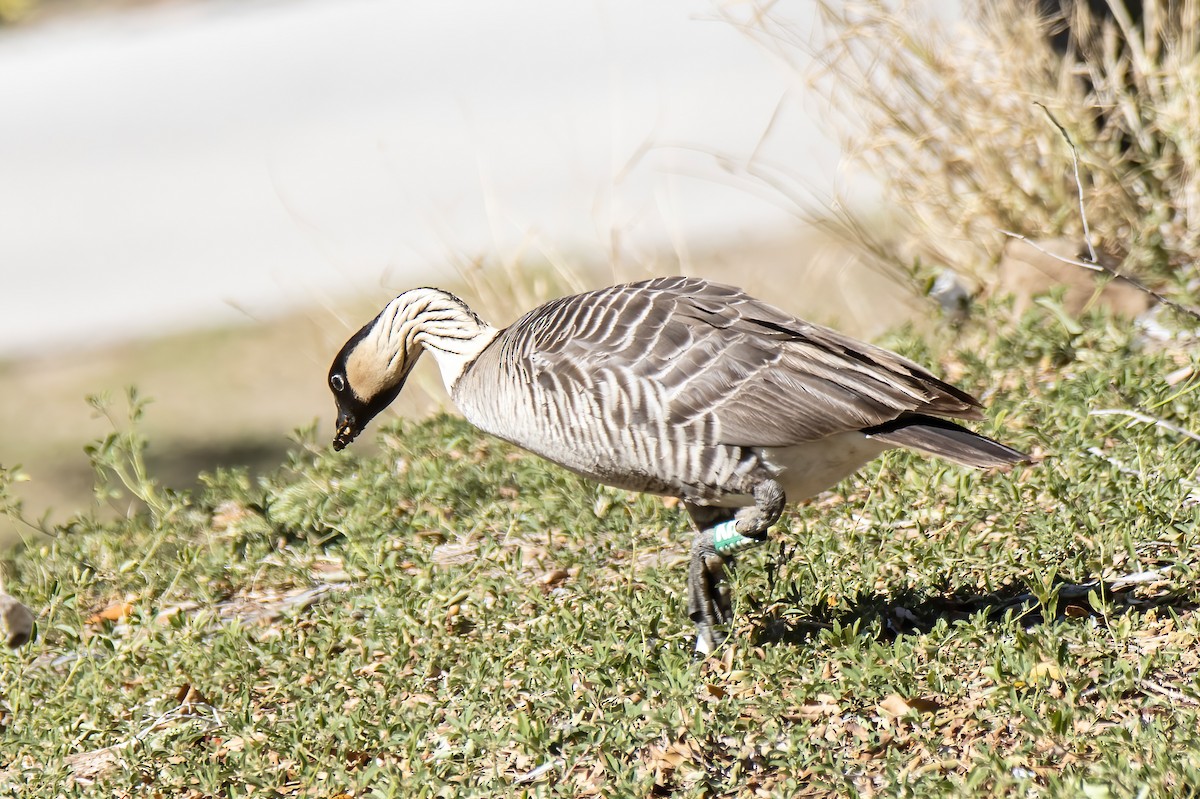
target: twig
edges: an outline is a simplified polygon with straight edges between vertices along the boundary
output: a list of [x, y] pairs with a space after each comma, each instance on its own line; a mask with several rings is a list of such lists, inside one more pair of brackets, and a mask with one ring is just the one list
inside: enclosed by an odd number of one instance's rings
[[1178, 690], [1161, 685], [1149, 679], [1140, 679], [1139, 684], [1142, 688], [1174, 701], [1194, 705], [1200, 705], [1200, 701]]
[[1084, 195], [1080, 177], [1078, 151], [1074, 143], [1065, 128], [1045, 105], [1035, 100], [1034, 104], [1040, 108], [1059, 131], [1071, 150], [1074, 174], [1078, 195], [1080, 214], [1082, 222], [1084, 238], [1088, 249], [1090, 261], [1095, 264], [1098, 260], [1091, 241], [1089, 225], [1084, 206]]
[[1121, 409], [1096, 409], [1089, 411], [1089, 416], [1126, 416], [1136, 421], [1157, 426], [1188, 438], [1200, 444], [1200, 435], [1185, 428], [1155, 417], [1136, 411]]
[[1066, 258], [1050, 252], [1025, 236], [1002, 228], [999, 232], [1009, 237], [1023, 241], [1044, 254], [1060, 262], [1105, 274], [1114, 279], [1123, 281], [1137, 290], [1147, 294], [1159, 302], [1175, 310], [1200, 321], [1200, 310], [1175, 302], [1136, 279], [1122, 274], [1115, 269], [1099, 261], [1091, 241], [1090, 228], [1085, 209], [1083, 188], [1080, 176], [1078, 150], [1065, 128], [1044, 104], [1034, 101], [1060, 133], [1071, 150], [1075, 183], [1077, 188], [1080, 215], [1083, 228], [1084, 239], [1088, 249], [1089, 261]]
[[1085, 450], [1092, 455], [1107, 462], [1114, 467], [1121, 473], [1127, 475], [1141, 478], [1143, 475], [1141, 471], [1127, 466], [1115, 458], [1108, 456], [1101, 448], [1092, 446]]
[[1099, 692], [1110, 688], [1122, 681], [1122, 678], [1116, 678], [1106, 682], [1092, 686], [1086, 689], [1079, 694], [1080, 698], [1089, 698], [1099, 693]]
[[[1160, 569], [1126, 574], [1107, 580], [1096, 580], [1080, 583], [1061, 582], [1056, 585], [1058, 599], [1063, 600], [1085, 599], [1092, 593], [1098, 591], [1102, 593], [1122, 592], [1131, 587], [1167, 580], [1173, 571], [1170, 566]], [[1001, 610], [1023, 605], [1036, 604], [1041, 602], [1033, 592], [1025, 592], [1008, 598], [995, 598], [996, 601], [979, 605], [968, 603], [967, 607], [993, 607]]]
[[1113, 579], [1106, 584], [1110, 590], [1120, 590], [1130, 586], [1163, 581], [1168, 579], [1172, 571], [1172, 567], [1168, 566], [1161, 569], [1144, 571], [1128, 574]]
[[514, 779], [515, 784], [526, 784], [534, 782], [543, 776], [559, 767], [563, 764], [562, 758], [554, 758], [519, 776]]
[[1008, 237], [1022, 241], [1037, 250], [1059, 262], [1080, 267], [1091, 271], [1103, 273], [1114, 279], [1127, 283], [1137, 290], [1149, 295], [1162, 304], [1200, 321], [1200, 310], [1174, 301], [1142, 283], [1137, 279], [1123, 274], [1100, 262], [1089, 262], [1077, 259], [1067, 258], [1051, 252], [1024, 235], [1004, 229], [998, 231]]
[[1061, 262], [1080, 267], [1091, 271], [1109, 274], [1115, 278], [1132, 282], [1133, 280], [1112, 270], [1097, 262], [1090, 262], [1064, 257], [1051, 252], [1026, 236], [1006, 229], [999, 229], [1000, 233], [1011, 238], [1022, 241], [1041, 252]]
[[[149, 725], [136, 733], [130, 738], [113, 746], [114, 749], [126, 747], [136, 742], [144, 741], [150, 734], [179, 720], [198, 720], [206, 724], [206, 732], [225, 726], [217, 707], [204, 703], [196, 703], [181, 703], [174, 708], [158, 716]], [[211, 712], [211, 718], [202, 716], [196, 713], [196, 709], [206, 709]]]

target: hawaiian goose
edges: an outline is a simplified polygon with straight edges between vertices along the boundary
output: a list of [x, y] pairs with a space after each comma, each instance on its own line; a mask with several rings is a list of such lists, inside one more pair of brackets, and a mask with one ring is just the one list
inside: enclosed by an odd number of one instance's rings
[[667, 277], [551, 300], [501, 331], [485, 323], [459, 298], [436, 288], [417, 288], [399, 295], [342, 347], [328, 373], [338, 412], [334, 449], [342, 450], [398, 395], [421, 352], [431, 351], [456, 407], [477, 427], [592, 479], [625, 489], [680, 497], [697, 527], [689, 571], [689, 615], [698, 627], [697, 648], [706, 653], [722, 640], [732, 613], [727, 571], [737, 550], [763, 541], [788, 501], [800, 501], [832, 486], [889, 448], [906, 447], [973, 467], [994, 467], [1026, 460], [1020, 452], [939, 417], [982, 419], [979, 401], [897, 355], [795, 317], [733, 288], [693, 278]]

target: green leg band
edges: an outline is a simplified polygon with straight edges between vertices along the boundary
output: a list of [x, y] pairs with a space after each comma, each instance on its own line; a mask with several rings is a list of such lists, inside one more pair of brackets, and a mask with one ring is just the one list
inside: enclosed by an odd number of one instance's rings
[[726, 554], [735, 552], [764, 542], [745, 536], [736, 531], [735, 520], [728, 520], [712, 528], [713, 546], [718, 553]]

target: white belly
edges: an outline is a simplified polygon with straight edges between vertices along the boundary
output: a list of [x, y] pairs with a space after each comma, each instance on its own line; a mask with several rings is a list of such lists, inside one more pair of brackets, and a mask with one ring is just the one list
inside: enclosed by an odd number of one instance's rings
[[[856, 431], [841, 434], [817, 441], [784, 448], [760, 448], [758, 452], [764, 464], [777, 473], [776, 478], [783, 487], [788, 502], [799, 502], [832, 487], [884, 452], [892, 447]], [[737, 506], [754, 504], [751, 497], [730, 497], [714, 504]]]

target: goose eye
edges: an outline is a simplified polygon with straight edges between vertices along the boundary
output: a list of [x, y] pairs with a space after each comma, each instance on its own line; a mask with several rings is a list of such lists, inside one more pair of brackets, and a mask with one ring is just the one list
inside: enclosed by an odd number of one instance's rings
[[339, 374], [335, 374], [330, 377], [330, 384], [334, 391], [341, 392], [345, 389], [345, 382], [343, 377]]

